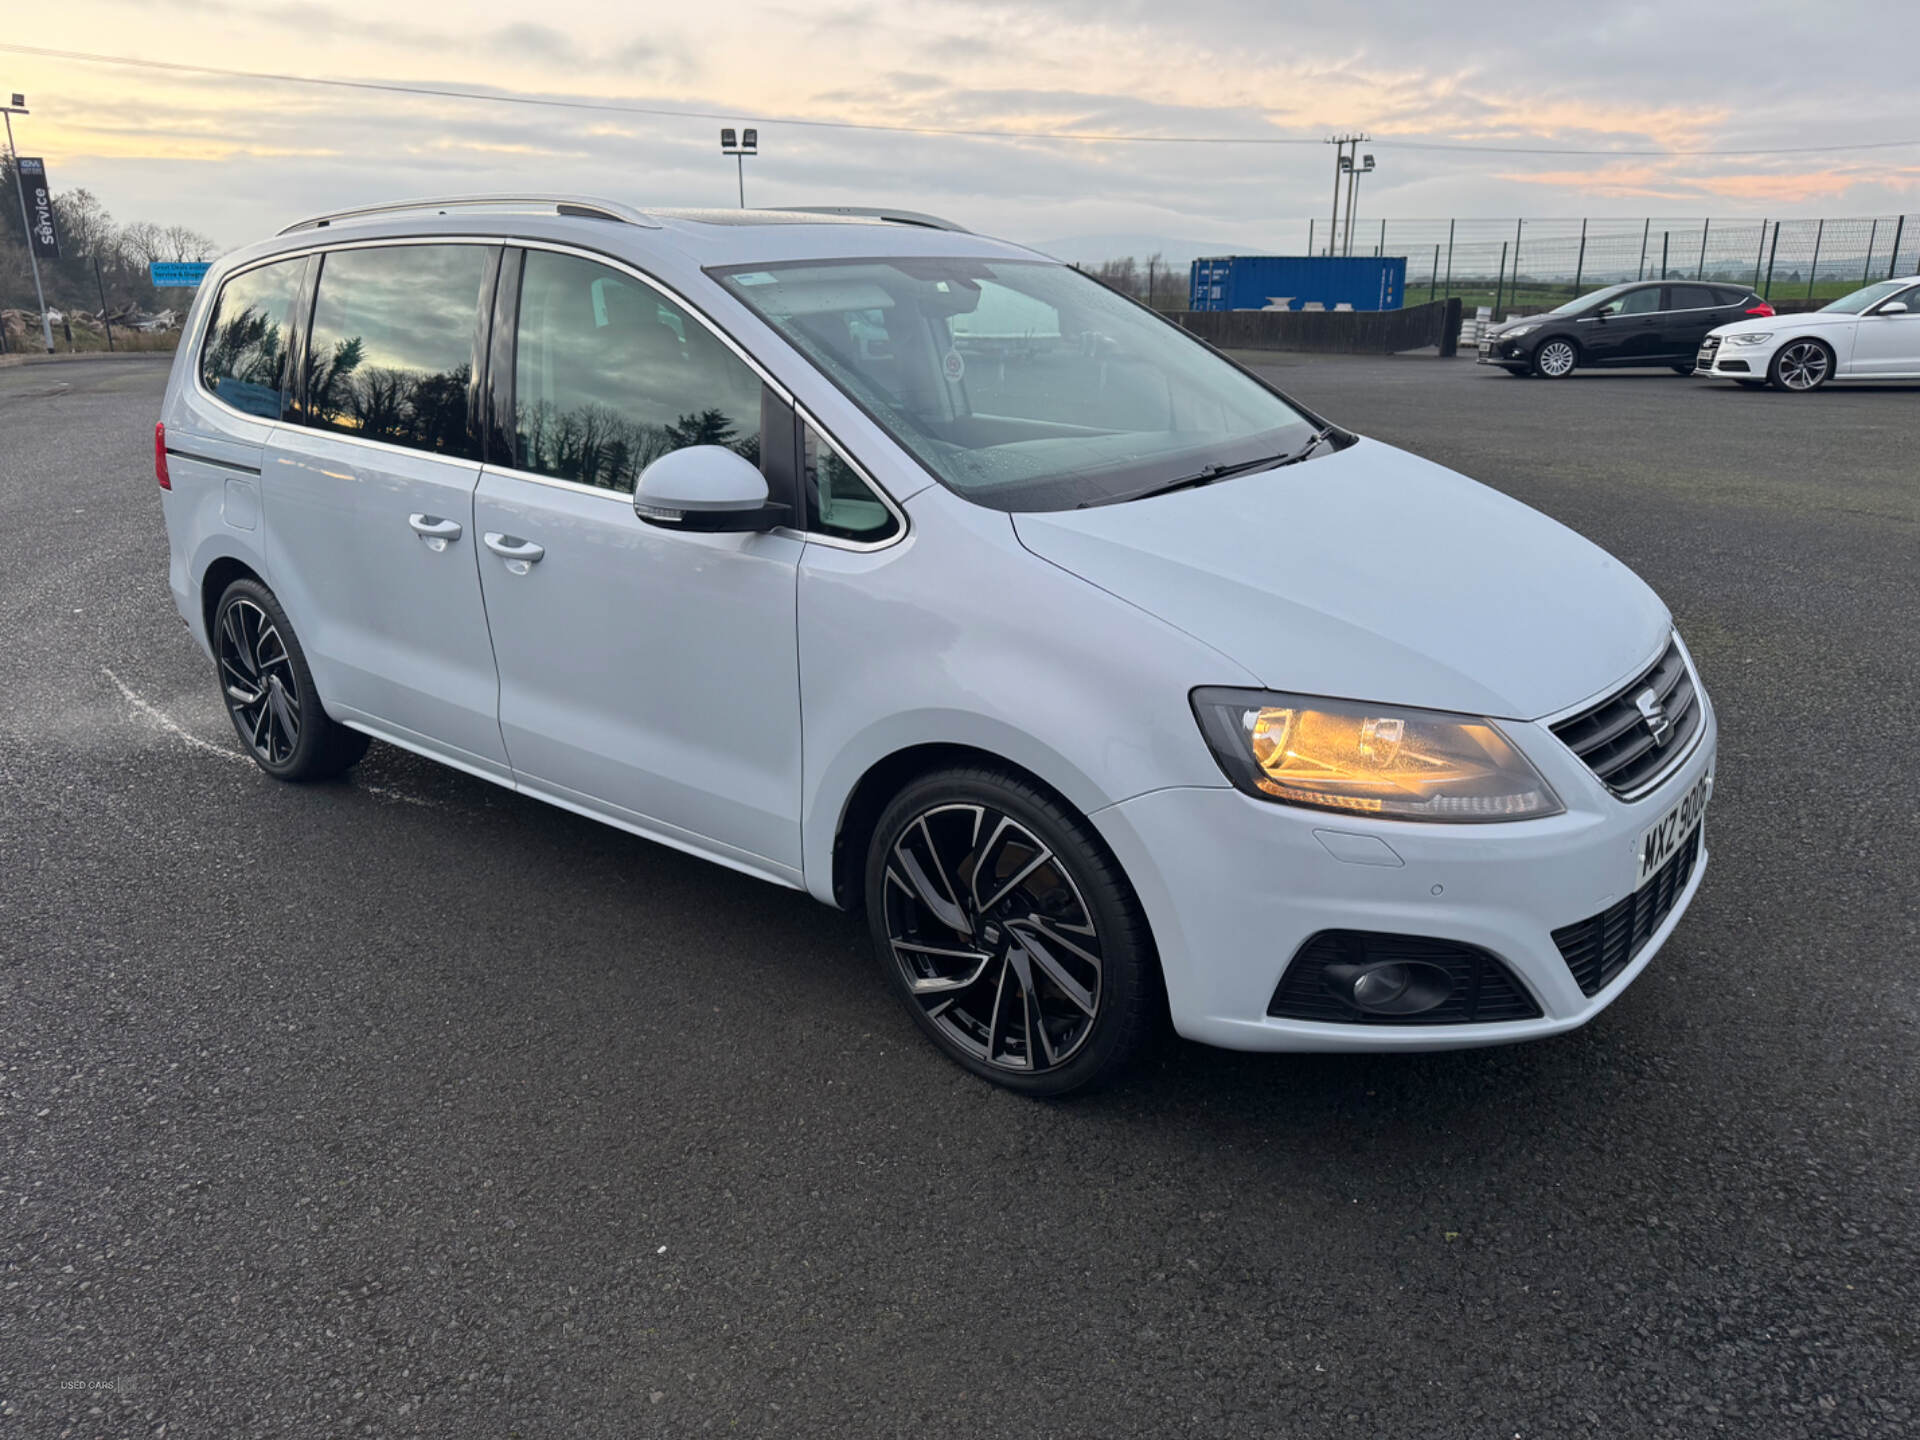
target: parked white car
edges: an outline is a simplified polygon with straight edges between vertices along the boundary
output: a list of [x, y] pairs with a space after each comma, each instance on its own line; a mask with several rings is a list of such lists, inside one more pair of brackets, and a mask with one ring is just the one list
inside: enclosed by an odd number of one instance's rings
[[1813, 391], [1827, 384], [1860, 381], [1920, 380], [1920, 275], [1870, 284], [1814, 312], [1738, 321], [1712, 330], [1701, 345], [1694, 373], [1755, 388], [1767, 385], [1793, 392]]
[[217, 264], [191, 310], [155, 437], [175, 604], [212, 661], [238, 736], [267, 774], [292, 781], [339, 774], [377, 737], [526, 794], [868, 915], [878, 961], [919, 1027], [969, 1071], [1028, 1093], [1059, 1094], [1114, 1074], [1164, 1011], [1183, 1036], [1247, 1050], [1423, 1049], [1494, 1044], [1569, 1031], [1615, 1000], [1666, 940], [1702, 882], [1717, 722], [1666, 607], [1622, 564], [1564, 527], [1465, 477], [1327, 422], [1148, 310], [1034, 252], [903, 213], [644, 211], [607, 201], [435, 201], [315, 218]]

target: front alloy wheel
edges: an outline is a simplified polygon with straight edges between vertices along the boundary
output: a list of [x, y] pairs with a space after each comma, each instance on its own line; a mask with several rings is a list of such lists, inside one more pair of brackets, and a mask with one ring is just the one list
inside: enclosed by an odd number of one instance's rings
[[1827, 347], [1819, 341], [1801, 340], [1783, 347], [1773, 360], [1771, 379], [1777, 388], [1797, 392], [1813, 391], [1823, 385], [1831, 375], [1833, 358]]
[[992, 770], [937, 775], [910, 787], [882, 816], [868, 862], [868, 902], [876, 949], [914, 1018], [945, 1052], [975, 1073], [1031, 1094], [1061, 1094], [1108, 1077], [1128, 1059], [1144, 1032], [1148, 944], [1138, 908], [1116, 867], [1077, 817], [1025, 782]]
[[1537, 374], [1547, 378], [1564, 378], [1575, 369], [1577, 362], [1577, 353], [1572, 343], [1563, 339], [1550, 339], [1539, 347], [1534, 356], [1533, 367]]

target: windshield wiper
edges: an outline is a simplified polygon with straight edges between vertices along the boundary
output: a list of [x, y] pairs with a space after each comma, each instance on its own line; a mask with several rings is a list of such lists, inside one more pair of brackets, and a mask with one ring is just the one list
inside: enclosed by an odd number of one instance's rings
[[1210, 463], [1195, 472], [1122, 497], [1092, 499], [1082, 502], [1074, 508], [1088, 508], [1102, 504], [1123, 503], [1188, 488], [1196, 488], [1216, 481], [1252, 471], [1279, 467], [1305, 460], [1322, 444], [1336, 434], [1336, 427], [1329, 425], [1316, 432], [1304, 445], [1292, 451], [1231, 464]]

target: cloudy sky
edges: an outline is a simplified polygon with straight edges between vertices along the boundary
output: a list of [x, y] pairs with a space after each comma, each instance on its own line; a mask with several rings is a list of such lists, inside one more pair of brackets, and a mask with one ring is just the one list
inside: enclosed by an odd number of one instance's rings
[[[1361, 213], [1376, 217], [1647, 215], [1860, 215], [1920, 211], [1920, 147], [1788, 154], [1778, 149], [1920, 138], [1920, 7], [1907, 0], [1810, 4], [1451, 3], [1107, 0], [638, 3], [396, 0], [45, 0], [14, 8], [0, 42], [209, 66], [726, 114], [759, 126], [764, 156], [748, 163], [748, 200], [764, 204], [884, 202], [929, 210], [1030, 243], [1074, 236], [1155, 236], [1295, 249], [1331, 201], [1331, 130], [1365, 128], [1381, 169], [1361, 188]], [[405, 195], [539, 187], [677, 204], [734, 204], [734, 169], [717, 151], [717, 120], [545, 108], [97, 65], [0, 49], [0, 90], [25, 90], [35, 113], [19, 129], [23, 152], [45, 154], [57, 186], [90, 186], [119, 218], [190, 224], [233, 245], [316, 209]], [[1159, 144], [905, 134], [794, 125], [794, 119], [924, 127], [1308, 141], [1303, 144]], [[1523, 149], [1592, 150], [1599, 156], [1497, 153]], [[1674, 151], [1773, 150], [1735, 157]]]

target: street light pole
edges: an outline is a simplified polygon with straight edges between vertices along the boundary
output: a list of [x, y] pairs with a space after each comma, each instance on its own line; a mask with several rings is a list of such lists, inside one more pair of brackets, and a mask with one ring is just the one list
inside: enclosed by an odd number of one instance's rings
[[24, 193], [24, 186], [20, 172], [18, 152], [11, 127], [12, 113], [28, 114], [24, 95], [14, 93], [11, 106], [0, 107], [0, 116], [4, 116], [8, 151], [15, 177], [23, 224], [23, 240], [27, 250], [39, 305], [46, 353], [54, 353], [50, 324], [33, 243], [31, 223]]

